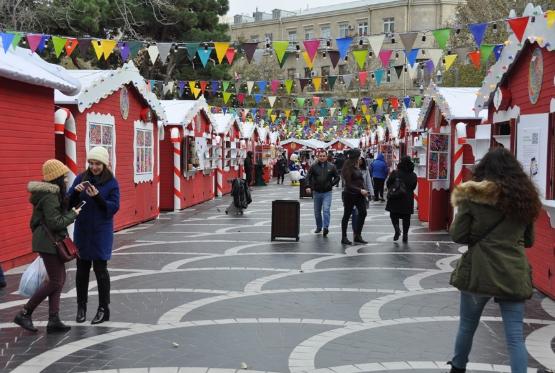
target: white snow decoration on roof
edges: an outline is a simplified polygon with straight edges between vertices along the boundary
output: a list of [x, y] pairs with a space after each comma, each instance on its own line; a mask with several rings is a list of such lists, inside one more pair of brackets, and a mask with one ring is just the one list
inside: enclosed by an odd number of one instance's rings
[[327, 146], [330, 146], [338, 142], [339, 142], [346, 146], [350, 148], [358, 148], [360, 145], [360, 139], [356, 138], [338, 138], [327, 143]]
[[214, 131], [218, 134], [227, 134], [237, 119], [235, 115], [228, 113], [225, 114], [221, 113], [212, 114], [214, 121]]
[[382, 127], [377, 127], [376, 132], [378, 136], [378, 141], [381, 142], [385, 140], [385, 129]]
[[251, 139], [254, 133], [255, 128], [255, 124], [252, 122], [241, 122], [240, 124], [241, 134], [241, 138], [247, 139]]
[[[470, 87], [454, 87], [450, 88], [440, 87], [433, 83], [426, 89], [425, 98], [420, 111], [418, 119], [418, 128], [422, 128], [424, 119], [426, 118], [431, 107], [432, 102], [436, 103], [445, 119], [449, 122], [456, 119], [476, 119], [477, 116], [474, 113], [474, 103], [478, 92], [478, 88]], [[484, 120], [487, 116], [481, 116]]]
[[259, 136], [259, 141], [260, 141], [264, 142], [269, 131], [265, 127], [257, 125], [255, 128]]
[[326, 149], [329, 145], [329, 143], [326, 143], [322, 141], [315, 139], [311, 139], [307, 140], [303, 139], [290, 138], [283, 141], [281, 141], [280, 145], [283, 146], [290, 143], [296, 143], [303, 146], [304, 147], [316, 150], [317, 149]]
[[421, 109], [419, 108], [407, 108], [403, 106], [402, 114], [402, 117], [405, 121], [408, 131], [416, 131], [418, 128], [418, 119]]
[[109, 96], [120, 89], [127, 84], [132, 84], [155, 113], [162, 125], [166, 122], [166, 115], [156, 95], [150, 91], [143, 76], [142, 76], [131, 60], [120, 68], [113, 70], [68, 70], [68, 73], [75, 79], [80, 82], [81, 89], [73, 94], [67, 95], [59, 91], [55, 91], [55, 102], [58, 104], [66, 104], [77, 105], [79, 111], [83, 112], [101, 100]]
[[270, 144], [274, 145], [277, 144], [278, 141], [280, 136], [279, 133], [280, 132], [274, 131], [272, 132], [270, 132]]
[[215, 124], [215, 119], [209, 109], [205, 99], [201, 96], [198, 100], [160, 100], [160, 104], [165, 113], [166, 119], [166, 123], [170, 125], [176, 125], [187, 126], [197, 114], [203, 111], [207, 116], [211, 125]]
[[534, 7], [528, 4], [522, 16], [535, 16], [535, 22], [529, 21], [523, 36], [521, 44], [513, 32], [510, 34], [506, 43], [498, 60], [489, 70], [478, 93], [474, 106], [476, 113], [483, 109], [486, 109], [491, 99], [493, 94], [504, 77], [518, 59], [520, 51], [529, 43], [537, 43], [541, 48], [545, 48], [550, 52], [555, 50], [555, 27], [547, 28], [547, 19], [543, 14], [541, 7]]
[[399, 134], [400, 122], [400, 120], [396, 119], [391, 119], [390, 115], [386, 115], [386, 121], [387, 127], [389, 130], [389, 134], [391, 138], [397, 138]]
[[2, 55], [0, 58], [0, 76], [13, 80], [31, 84], [60, 90], [67, 94], [76, 94], [81, 89], [80, 82], [68, 74], [68, 70], [60, 66], [49, 63], [45, 61], [37, 54], [32, 52], [28, 49], [17, 47], [16, 49]]

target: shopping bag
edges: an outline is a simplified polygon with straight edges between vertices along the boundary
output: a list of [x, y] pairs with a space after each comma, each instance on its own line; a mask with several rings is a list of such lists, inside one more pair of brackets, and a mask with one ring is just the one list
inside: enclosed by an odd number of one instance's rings
[[22, 296], [27, 297], [31, 297], [39, 288], [43, 282], [47, 280], [47, 273], [45, 268], [44, 263], [41, 257], [37, 257], [28, 267], [24, 272], [21, 278], [19, 288], [19, 292]]

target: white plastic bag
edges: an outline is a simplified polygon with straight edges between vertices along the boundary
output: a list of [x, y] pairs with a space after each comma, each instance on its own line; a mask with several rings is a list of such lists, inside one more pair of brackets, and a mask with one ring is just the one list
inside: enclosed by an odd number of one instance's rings
[[21, 296], [27, 297], [31, 297], [39, 288], [44, 281], [48, 278], [45, 266], [41, 257], [39, 256], [32, 262], [24, 272], [21, 278], [19, 288], [19, 292]]

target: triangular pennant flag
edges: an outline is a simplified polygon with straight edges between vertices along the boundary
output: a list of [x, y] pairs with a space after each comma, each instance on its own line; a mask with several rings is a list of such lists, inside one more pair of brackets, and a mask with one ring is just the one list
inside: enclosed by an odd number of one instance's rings
[[285, 81], [285, 85], [287, 93], [290, 95], [292, 90], [293, 84], [293, 80], [288, 79], [286, 80]]
[[409, 108], [411, 103], [411, 98], [409, 96], [405, 96], [407, 97], [404, 97], [403, 102], [404, 102], [404, 106], [407, 108]]
[[71, 55], [77, 47], [79, 42], [78, 41], [76, 38], [67, 38], [66, 42], [64, 46], [66, 54], [68, 57], [71, 56]]
[[520, 42], [522, 42], [522, 39], [525, 31], [528, 24], [529, 18], [528, 16], [524, 16], [526, 17], [521, 17], [509, 19], [507, 21], [509, 24], [515, 35], [519, 41]]
[[381, 35], [370, 36], [368, 37], [368, 41], [371, 48], [375, 55], [379, 55], [380, 52], [385, 38], [385, 34], [379, 34]]
[[219, 82], [214, 80], [212, 80], [211, 83], [211, 94], [214, 95], [215, 95], [219, 87]]
[[330, 108], [332, 107], [334, 103], [334, 99], [329, 97], [325, 99], [326, 105], [329, 109]]
[[251, 63], [252, 59], [257, 48], [258, 44], [257, 42], [246, 42], [241, 44], [241, 46], [244, 52], [247, 59], [248, 63]]
[[313, 77], [312, 79], [312, 83], [315, 91], [319, 91], [320, 90], [322, 78], [320, 77]]
[[163, 64], [165, 64], [170, 53], [172, 48], [173, 43], [157, 43], [157, 46], [159, 51], [160, 59]]
[[92, 39], [88, 38], [80, 38], [79, 40], [78, 38], [78, 43], [79, 53], [82, 57], [86, 57], [90, 49], [92, 43]]
[[337, 38], [336, 41], [339, 52], [339, 55], [340, 59], [344, 59], [347, 55], [347, 53], [352, 42], [352, 37], [344, 37], [342, 38]]
[[303, 97], [298, 97], [296, 100], [298, 107], [300, 108], [304, 107], [305, 102], [305, 98]]
[[469, 52], [468, 55], [471, 61], [477, 69], [480, 69], [480, 64], [481, 60], [480, 55], [480, 51], [472, 51], [474, 52]]
[[548, 28], [552, 28], [555, 23], [555, 10], [548, 10], [547, 12], [546, 10], [545, 16], [547, 19], [547, 26]]
[[366, 104], [362, 104], [361, 107], [361, 109], [364, 115], [365, 113], [366, 115], [368, 108]]
[[301, 91], [301, 92], [305, 90], [304, 89], [308, 84], [310, 81], [310, 79], [306, 78], [300, 78], [299, 80]]
[[399, 101], [397, 97], [391, 97], [389, 101], [390, 101], [391, 107], [396, 110], [399, 106]]
[[221, 64], [225, 55], [228, 50], [230, 43], [228, 42], [214, 42], [214, 47], [216, 51], [216, 53], [217, 59], [219, 64]]
[[284, 69], [283, 68], [287, 60], [292, 53], [293, 52], [290, 52], [286, 51], [281, 61], [278, 61], [280, 68]]
[[480, 59], [482, 64], [486, 64], [489, 58], [493, 52], [495, 45], [489, 44], [482, 44], [480, 48]]
[[188, 82], [189, 88], [191, 91], [192, 93], [195, 90], [196, 86], [196, 81], [190, 81]]
[[249, 95], [251, 95], [253, 87], [254, 87], [254, 83], [256, 82], [253, 81], [247, 81], [247, 91]]
[[336, 68], [340, 59], [339, 52], [337, 51], [328, 51], [328, 54], [330, 58], [330, 60], [334, 69]]
[[123, 61], [125, 62], [129, 59], [130, 55], [130, 50], [127, 42], [118, 42], [117, 46], [120, 53], [120, 55]]
[[240, 105], [243, 105], [245, 97], [245, 94], [243, 93], [238, 93], [237, 95], [237, 99]]
[[414, 97], [414, 100], [417, 107], [421, 107], [422, 101], [422, 96], [418, 95]]
[[[2, 42], [3, 48], [5, 53], [7, 53], [10, 47], [11, 46], [15, 35], [11, 33], [0, 33], [1, 39], [2, 37]], [[59, 53], [56, 55], [59, 56]]]
[[451, 30], [450, 28], [441, 28], [443, 29], [439, 29], [432, 31], [432, 33], [440, 49], [446, 49], [447, 43], [449, 39]]
[[[153, 65], [155, 64], [158, 57], [159, 53], [157, 45], [150, 45], [147, 49], [148, 54], [150, 58], [150, 60]], [[94, 47], [94, 43], [93, 41], [93, 45]]]
[[113, 51], [117, 43], [117, 40], [104, 39], [101, 41], [101, 45], [103, 53], [105, 60], [109, 58]]
[[345, 87], [348, 88], [350, 87], [352, 81], [354, 76], [351, 74], [345, 74], [347, 75], [343, 75], [343, 80], [345, 84]]
[[336, 83], [337, 77], [338, 76], [328, 76], [327, 78], [328, 82], [328, 86], [330, 91], [333, 91], [335, 83]]
[[366, 116], [365, 114], [365, 118], [368, 124], [370, 124], [371, 120], [371, 115], [367, 114]]
[[407, 70], [409, 74], [410, 79], [414, 81], [417, 77], [418, 70], [418, 66], [417, 64], [415, 65], [407, 64]]
[[311, 60], [309, 56], [307, 51], [303, 51], [302, 54], [302, 55], [307, 67], [312, 70], [313, 68], [313, 60]]
[[359, 80], [359, 84], [361, 88], [364, 88], [366, 86], [367, 82], [368, 72], [366, 71], [362, 71], [358, 73]]
[[391, 58], [391, 56], [393, 52], [392, 50], [381, 50], [379, 54], [379, 58], [382, 64], [383, 68], [387, 68], [389, 66], [389, 62]]
[[132, 59], [133, 57], [134, 59], [143, 48], [144, 44], [140, 41], [132, 40], [133, 41], [128, 41], [128, 44]]
[[200, 81], [200, 88], [203, 95], [205, 94], [203, 93], [205, 93], [208, 82], [206, 81]]
[[400, 33], [399, 36], [403, 45], [405, 51], [410, 51], [413, 47], [418, 34], [417, 32], [409, 32], [407, 33]]
[[288, 119], [290, 117], [291, 111], [292, 110], [288, 109], [284, 111], [285, 113], [286, 118]]
[[104, 52], [102, 48], [102, 41], [100, 40], [92, 40], [91, 43], [93, 47], [95, 54], [98, 60], [101, 60], [104, 54]]
[[385, 72], [384, 69], [378, 69], [374, 71], [374, 73], [376, 84], [379, 87], [381, 83], [384, 73]]
[[277, 90], [279, 89], [281, 85], [281, 81], [279, 80], [275, 80], [274, 78], [271, 83], [271, 90], [273, 94], [276, 94]]
[[425, 67], [427, 72], [431, 75], [433, 73], [434, 69], [434, 64], [432, 60], [426, 60], [425, 63]]
[[448, 71], [451, 67], [457, 58], [459, 56], [456, 54], [451, 54], [444, 57], [444, 62], [445, 70]]
[[12, 42], [12, 45], [14, 49], [18, 46], [23, 36], [23, 34], [18, 32], [9, 32], [14, 35]]
[[442, 59], [443, 54], [443, 50], [439, 49], [430, 49], [428, 50], [427, 51], [428, 56], [429, 55], [434, 67], [437, 68], [441, 59]]
[[46, 45], [49, 39], [50, 39], [50, 35], [43, 34], [41, 38], [40, 42], [37, 48], [37, 51], [42, 53], [46, 47]]
[[367, 51], [365, 50], [353, 50], [352, 53], [358, 65], [360, 70], [363, 70], [366, 62], [367, 55]]
[[187, 54], [189, 58], [190, 61], [192, 62], [196, 55], [200, 45], [200, 43], [186, 43], [185, 45], [187, 50]]
[[172, 93], [174, 88], [175, 83], [174, 81], [170, 81], [164, 84], [163, 93], [165, 96], [168, 93]]
[[304, 46], [309, 58], [312, 63], [318, 51], [318, 49], [320, 45], [320, 40], [318, 39], [314, 39], [312, 40], [307, 40], [303, 41]]
[[273, 41], [272, 44], [274, 50], [279, 63], [281, 61], [289, 45], [289, 41]]
[[233, 62], [236, 52], [237, 51], [233, 48], [228, 48], [225, 55], [227, 61], [230, 66]]
[[334, 116], [336, 109], [335, 107], [332, 107], [328, 110], [330, 110], [330, 116]]
[[378, 108], [382, 108], [384, 100], [383, 98], [376, 98], [375, 100]]
[[56, 36], [52, 36], [52, 42], [53, 44], [56, 57], [59, 58], [66, 44], [67, 40], [68, 39]]
[[255, 103], [258, 104], [259, 104], [264, 96], [261, 94], [256, 94], [254, 95]]
[[182, 97], [184, 92], [185, 84], [185, 82], [181, 80], [179, 81], [178, 82], [178, 93], [179, 97]]
[[312, 98], [313, 106], [318, 106], [318, 105], [320, 102], [320, 97], [318, 96], [313, 96]]
[[223, 91], [227, 91], [228, 87], [229, 89], [230, 81], [222, 81], [222, 87]]
[[270, 104], [270, 108], [271, 107], [273, 108], [274, 105], [277, 97], [275, 96], [268, 96], [267, 98]]
[[264, 94], [266, 90], [267, 86], [267, 81], [257, 81], [257, 85], [260, 93]]
[[206, 67], [207, 64], [213, 49], [212, 47], [208, 48], [204, 47], [206, 48], [201, 48], [197, 50], [197, 54], [198, 54], [200, 59], [203, 66], [204, 67]]
[[494, 52], [495, 60], [496, 61], [498, 61], [500, 57], [504, 47], [504, 44], [499, 44], [495, 46], [493, 52]]
[[273, 124], [276, 120], [277, 118], [277, 115], [276, 114], [272, 114], [271, 116], [271, 120]]
[[352, 108], [355, 108], [356, 110], [358, 103], [358, 98], [351, 98], [351, 102]]
[[224, 92], [222, 93], [223, 95], [223, 100], [225, 104], [227, 104], [232, 94], [231, 92]]
[[408, 62], [410, 66], [414, 66], [415, 63], [420, 49], [419, 48], [415, 48], [410, 51], [411, 52], [406, 53], [406, 57]]
[[482, 43], [483, 39], [488, 26], [488, 23], [475, 23], [477, 24], [472, 24], [468, 25], [468, 28], [473, 36], [476, 43], [479, 48]]
[[404, 68], [402, 65], [398, 65], [394, 67], [396, 74], [397, 78], [400, 79]]
[[26, 37], [27, 43], [29, 47], [29, 49], [33, 52], [35, 52], [41, 42], [42, 38], [42, 34], [27, 34]]

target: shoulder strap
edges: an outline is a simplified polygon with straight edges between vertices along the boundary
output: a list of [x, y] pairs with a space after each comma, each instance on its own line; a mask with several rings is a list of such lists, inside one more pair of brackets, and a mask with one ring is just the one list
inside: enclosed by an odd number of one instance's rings
[[468, 244], [470, 246], [472, 246], [476, 244], [486, 237], [492, 232], [505, 220], [505, 216], [502, 216], [496, 223], [489, 228], [481, 235], [479, 237]]

